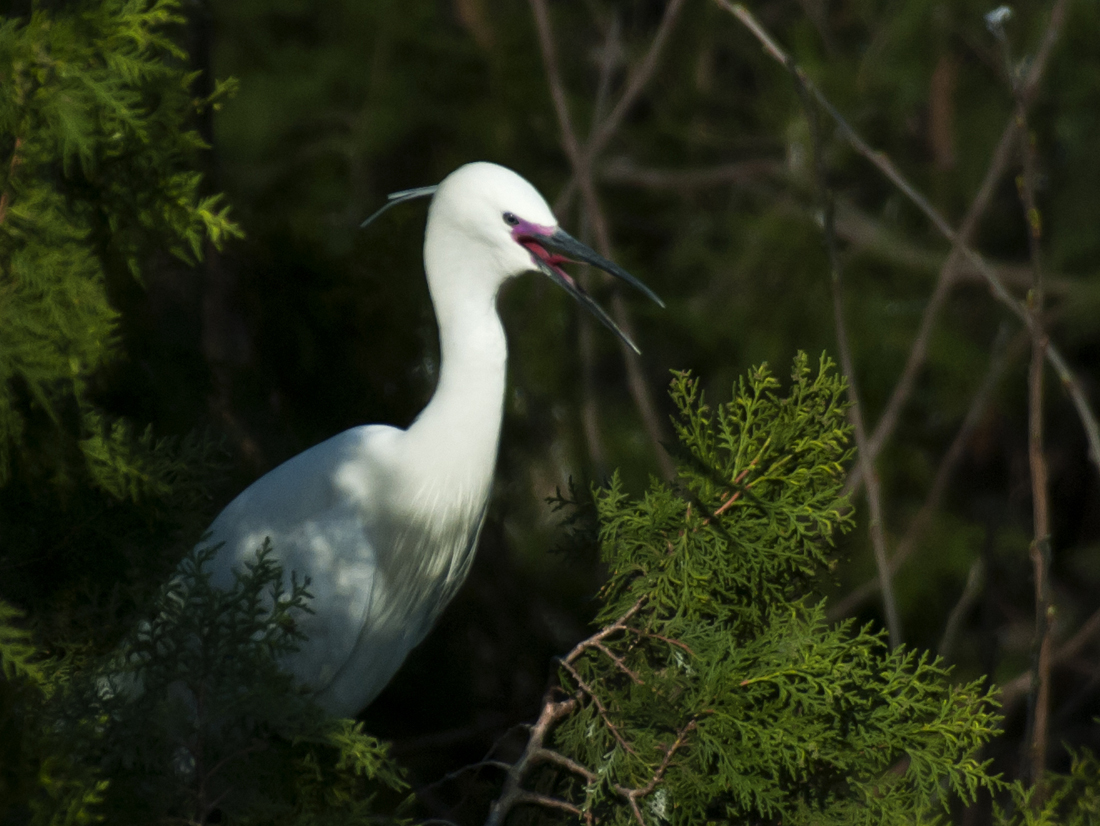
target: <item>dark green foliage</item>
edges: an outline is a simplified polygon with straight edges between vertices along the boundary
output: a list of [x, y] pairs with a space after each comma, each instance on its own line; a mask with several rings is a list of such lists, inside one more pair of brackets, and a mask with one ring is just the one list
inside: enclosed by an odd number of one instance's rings
[[851, 528], [850, 508], [841, 490], [849, 455], [844, 384], [825, 358], [813, 374], [800, 354], [786, 394], [765, 366], [755, 369], [735, 386], [733, 400], [714, 409], [705, 404], [695, 379], [679, 373], [671, 390], [678, 409], [676, 427], [683, 451], [676, 487], [655, 481], [641, 500], [631, 500], [616, 481], [597, 494], [602, 557], [611, 570], [598, 620], [604, 628], [565, 660], [560, 682], [576, 704], [553, 734], [554, 747], [581, 769], [542, 771], [537, 787], [572, 801], [603, 823], [674, 822], [881, 824], [915, 820], [943, 811], [950, 799], [973, 800], [978, 790], [999, 785], [976, 752], [996, 731], [994, 704], [979, 682], [953, 686], [942, 663], [910, 650], [888, 650], [881, 633], [846, 622], [830, 628], [813, 584], [828, 568], [835, 533]]
[[1100, 761], [1091, 751], [1073, 753], [1069, 774], [1049, 774], [1045, 780], [1045, 798], [1040, 799], [1040, 792], [1034, 788], [1026, 789], [1021, 785], [1013, 786], [1011, 807], [996, 807], [994, 811], [996, 826], [1092, 826], [1100, 821]]
[[[294, 618], [308, 608], [307, 584], [295, 582], [284, 591], [281, 571], [266, 545], [228, 592], [213, 588], [206, 568], [216, 549], [202, 549], [189, 555], [154, 604], [152, 619], [140, 625], [115, 654], [93, 667], [74, 668], [73, 661], [49, 661], [44, 685], [53, 693], [45, 702], [24, 707], [24, 758], [38, 766], [38, 789], [29, 803], [38, 823], [78, 823], [74, 810], [109, 822], [150, 823], [173, 817], [200, 824], [216, 809], [237, 822], [304, 824], [364, 816], [371, 809], [373, 789], [402, 789], [400, 773], [387, 759], [385, 747], [352, 721], [326, 717], [278, 666], [278, 658], [294, 650], [300, 637]], [[16, 642], [15, 672], [27, 667]], [[2, 652], [6, 669], [11, 651], [7, 634]]]
[[[141, 491], [159, 492], [173, 472], [147, 460], [149, 443], [104, 436], [105, 426], [89, 395], [89, 380], [117, 353], [116, 316], [108, 297], [108, 278], [126, 273], [140, 281], [152, 252], [166, 249], [186, 262], [201, 257], [207, 241], [217, 244], [238, 233], [218, 195], [203, 196], [195, 159], [204, 145], [192, 123], [196, 109], [210, 105], [226, 91], [221, 86], [210, 100], [196, 101], [189, 88], [195, 78], [183, 65], [184, 54], [171, 38], [171, 28], [182, 20], [176, 0], [112, 0], [70, 6], [57, 14], [38, 7], [25, 19], [0, 20], [0, 266], [4, 286], [0, 293], [0, 485], [10, 479], [15, 461], [27, 464], [32, 475], [72, 484], [81, 472], [73, 457], [82, 455], [91, 467], [87, 481], [120, 498]], [[34, 419], [44, 417], [54, 424], [44, 432], [27, 433]]]

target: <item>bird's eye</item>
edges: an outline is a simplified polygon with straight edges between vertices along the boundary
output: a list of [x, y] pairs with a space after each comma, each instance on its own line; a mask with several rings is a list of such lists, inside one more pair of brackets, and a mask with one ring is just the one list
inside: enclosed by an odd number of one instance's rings
[[503, 220], [510, 226], [515, 226], [519, 224], [519, 219], [514, 213], [508, 212], [503, 212]]

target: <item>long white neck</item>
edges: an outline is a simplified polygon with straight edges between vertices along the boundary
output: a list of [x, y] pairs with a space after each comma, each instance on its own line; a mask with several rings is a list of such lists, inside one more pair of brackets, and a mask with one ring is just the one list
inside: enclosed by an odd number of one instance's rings
[[441, 359], [438, 383], [432, 399], [407, 432], [413, 448], [442, 483], [456, 486], [468, 495], [487, 492], [493, 476], [500, 433], [506, 377], [507, 342], [496, 308], [496, 288], [471, 289], [471, 285], [485, 284], [484, 276], [474, 268], [487, 265], [477, 257], [457, 254], [445, 244], [426, 245], [425, 264], [440, 333]]

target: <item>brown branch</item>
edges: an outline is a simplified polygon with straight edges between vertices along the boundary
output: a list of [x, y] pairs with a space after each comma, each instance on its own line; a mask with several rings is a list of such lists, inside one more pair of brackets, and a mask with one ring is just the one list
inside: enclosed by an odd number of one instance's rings
[[535, 753], [533, 757], [533, 761], [542, 761], [554, 763], [582, 777], [588, 782], [594, 782], [599, 778], [596, 774], [582, 765], [559, 753], [550, 749], [542, 748]]
[[[595, 326], [585, 318], [578, 325], [577, 341], [581, 370], [583, 396], [581, 410], [582, 430], [590, 459], [598, 476], [606, 475], [607, 469], [606, 455], [599, 425], [599, 409], [597, 401]], [[615, 64], [621, 51], [619, 18], [617, 14], [612, 17], [601, 53], [599, 78], [594, 109], [597, 120], [603, 116]], [[581, 239], [589, 244], [590, 223], [586, 215], [581, 222]], [[582, 285], [588, 289], [590, 267], [584, 266], [579, 276]]]
[[[1043, 382], [1047, 339], [1041, 319], [1044, 301], [1041, 240], [1042, 224], [1035, 193], [1037, 173], [1034, 142], [1025, 118], [1021, 113], [1020, 152], [1023, 169], [1017, 183], [1028, 232], [1029, 251], [1033, 268], [1033, 285], [1028, 304], [1031, 316], [1032, 354], [1028, 380], [1029, 456], [1033, 506], [1034, 535], [1029, 551], [1034, 570], [1036, 621], [1034, 651], [1035, 664], [1032, 691], [1031, 737], [1029, 747], [1031, 783], [1036, 787], [1035, 806], [1040, 805], [1045, 796], [1043, 784], [1048, 746], [1051, 668], [1050, 659], [1053, 628], [1053, 608], [1049, 578], [1051, 550], [1048, 473], [1043, 443]], [[1023, 111], [1022, 90], [1018, 110]]]
[[[628, 82], [626, 90], [606, 120], [595, 128], [589, 142], [582, 148], [569, 110], [546, 0], [530, 0], [552, 100], [559, 125], [563, 147], [569, 159], [596, 241], [598, 251], [606, 257], [612, 257], [608, 224], [597, 194], [592, 173], [592, 162], [618, 126], [622, 117], [652, 76], [660, 50], [684, 0], [671, 0], [646, 57]], [[623, 343], [620, 348], [627, 375], [628, 388], [653, 447], [657, 461], [665, 477], [672, 478], [675, 474], [674, 465], [662, 446], [663, 434], [655, 403], [638, 361]], [[621, 295], [617, 291], [612, 297], [612, 316], [627, 335], [632, 337], [632, 327]]]
[[0, 225], [5, 221], [10, 201], [10, 196], [8, 188], [15, 173], [21, 161], [19, 151], [23, 144], [23, 137], [16, 136], [14, 143], [11, 159], [9, 165], [8, 173], [3, 190], [0, 194]]
[[679, 732], [676, 739], [668, 749], [660, 765], [644, 787], [633, 789], [616, 784], [614, 786], [615, 791], [627, 800], [640, 826], [646, 826], [646, 824], [637, 801], [653, 792], [665, 773], [676, 751], [684, 744], [687, 734], [697, 726], [693, 719]]
[[601, 642], [594, 642], [592, 645], [613, 661], [618, 668], [631, 678], [634, 683], [640, 685], [645, 684], [639, 675], [628, 667], [625, 663], [622, 658], [613, 653], [608, 647]]
[[640, 631], [639, 633], [650, 638], [659, 640], [673, 646], [680, 648], [693, 657], [695, 656], [694, 651], [686, 644], [679, 640], [662, 635], [649, 631]]
[[[1077, 657], [1088, 644], [1100, 637], [1100, 610], [1097, 610], [1083, 623], [1081, 627], [1072, 637], [1057, 648], [1050, 657], [1050, 667], [1059, 666]], [[1007, 715], [1014, 705], [1027, 695], [1033, 683], [1033, 669], [1029, 670], [1008, 681], [1001, 686], [999, 699], [1001, 703], [1003, 712]]]
[[[937, 283], [926, 307], [904, 369], [876, 426], [869, 445], [873, 456], [877, 456], [883, 445], [892, 436], [902, 409], [912, 393], [917, 375], [924, 364], [934, 323], [958, 275], [965, 257], [960, 254], [960, 247], [968, 246], [991, 201], [997, 185], [1014, 157], [1020, 130], [1021, 119], [1033, 101], [1050, 56], [1053, 43], [1061, 26], [1064, 15], [1052, 14], [1040, 50], [1028, 76], [1026, 94], [1019, 95], [1017, 108], [1003, 130], [982, 182], [964, 217], [951, 250], [941, 269]], [[848, 481], [848, 489], [856, 489], [861, 481], [858, 474], [853, 474]]]
[[[992, 397], [993, 392], [1009, 366], [1022, 352], [1028, 341], [1027, 332], [1021, 332], [1006, 348], [996, 343], [989, 367], [950, 446], [941, 460], [932, 484], [921, 508], [911, 522], [890, 560], [891, 575], [895, 575], [918, 547], [944, 497], [955, 470]], [[850, 614], [858, 606], [878, 592], [879, 580], [875, 576], [829, 606], [827, 614], [831, 622]], [[998, 336], [999, 343], [1004, 336]]]
[[[619, 158], [595, 169], [594, 174], [602, 183], [661, 191], [675, 191], [685, 196], [696, 190], [734, 186], [769, 198], [771, 206], [784, 213], [819, 224], [818, 210], [809, 208], [792, 198], [781, 196], [769, 182], [783, 180], [785, 166], [782, 162], [760, 159], [728, 164], [678, 169], [659, 169], [636, 166], [632, 161]], [[901, 233], [888, 228], [875, 218], [838, 196], [836, 202], [836, 233], [852, 247], [887, 263], [911, 270], [941, 272], [946, 261], [943, 249], [917, 244]], [[1026, 291], [1031, 285], [1031, 267], [1002, 261], [993, 265], [1000, 280], [1018, 290]], [[984, 281], [979, 271], [964, 258], [956, 257], [954, 263], [954, 283]], [[1066, 278], [1052, 278], [1048, 271], [1045, 278], [1047, 294], [1064, 294], [1074, 286]], [[1014, 128], [1014, 117], [1008, 128]]]
[[548, 693], [538, 719], [532, 728], [528, 744], [520, 758], [509, 770], [501, 795], [491, 806], [485, 826], [501, 826], [512, 808], [521, 803], [533, 802], [521, 786], [523, 780], [536, 755], [542, 750], [546, 735], [553, 724], [571, 712], [577, 705], [577, 699], [569, 699], [559, 702], [553, 702]]
[[941, 639], [937, 648], [937, 654], [945, 659], [951, 659], [958, 632], [967, 615], [981, 593], [984, 582], [984, 561], [979, 557], [971, 565], [963, 591], [948, 617]]
[[563, 659], [564, 663], [572, 664], [585, 650], [615, 633], [622, 631], [630, 630], [627, 622], [639, 611], [645, 600], [644, 596], [636, 601], [633, 606], [614, 622], [577, 644]]
[[684, 0], [669, 0], [650, 46], [638, 67], [630, 73], [624, 92], [606, 119], [599, 123], [592, 133], [586, 147], [586, 166], [590, 166], [616, 132], [626, 114], [651, 80], [658, 64], [660, 55], [684, 5]]
[[[725, 502], [714, 512], [713, 516], [718, 516], [731, 507], [744, 491], [751, 487], [751, 483], [734, 492], [733, 492]], [[743, 469], [733, 481], [733, 485], [739, 485], [753, 468], [756, 466], [760, 458], [759, 454], [750, 463], [747, 467]], [[705, 525], [709, 519], [703, 521]]]
[[528, 792], [525, 791], [518, 794], [512, 805], [537, 805], [566, 811], [577, 816], [581, 815], [581, 808], [562, 799], [556, 798], [538, 793]]
[[637, 752], [626, 740], [611, 720], [607, 709], [594, 690], [586, 683], [572, 664], [561, 659], [560, 664], [568, 671], [582, 692], [588, 696], [596, 707], [597, 711], [612, 734], [622, 747], [630, 753], [637, 756]]
[[[520, 785], [531, 767], [542, 762], [552, 763], [582, 778], [591, 785], [599, 779], [597, 773], [560, 753], [543, 745], [551, 726], [577, 708], [583, 696], [587, 695], [616, 740], [629, 752], [637, 757], [637, 752], [625, 740], [610, 719], [606, 708], [594, 691], [581, 677], [573, 664], [586, 650], [596, 649], [606, 654], [631, 676], [636, 677], [602, 642], [614, 633], [631, 632], [647, 636], [657, 636], [629, 627], [628, 621], [637, 614], [644, 602], [644, 597], [638, 600], [619, 618], [579, 643], [559, 662], [580, 688], [576, 695], [562, 702], [554, 702], [553, 695], [560, 690], [556, 684], [547, 691], [538, 721], [531, 729], [531, 735], [522, 756], [509, 770], [501, 797], [491, 805], [487, 826], [500, 826], [513, 806], [528, 803], [562, 809], [591, 820], [591, 813], [568, 801], [527, 792]], [[676, 752], [683, 746], [689, 733], [697, 727], [693, 718], [680, 730], [647, 783], [638, 789], [611, 783], [611, 788], [628, 803], [635, 818], [641, 826], [646, 826], [638, 801], [653, 792], [666, 773]], [[677, 641], [657, 637], [668, 642], [683, 645]]]
[[[932, 330], [956, 280], [962, 258], [958, 253], [956, 244], [948, 255], [941, 268], [936, 284], [923, 313], [918, 330], [910, 349], [905, 366], [868, 443], [872, 457], [876, 457], [885, 443], [893, 435], [902, 409], [909, 399], [915, 386], [917, 376], [924, 365], [931, 339]], [[964, 218], [958, 234], [959, 244], [969, 244], [992, 199], [992, 195], [1012, 156], [1012, 142], [1017, 130], [1014, 117], [1005, 129], [988, 168], [984, 179]]]
[[863, 473], [870, 516], [869, 528], [890, 645], [893, 649], [902, 643], [900, 619], [892, 586], [886, 547], [881, 489], [868, 446], [868, 438], [859, 397], [853, 358], [846, 326], [844, 309], [843, 274], [839, 258], [835, 228], [835, 204], [825, 171], [823, 156], [824, 149], [817, 114], [810, 90], [801, 72], [794, 72], [796, 85], [810, 126], [815, 178], [824, 213], [824, 239], [830, 270], [830, 281], [840, 366], [847, 379], [848, 394], [851, 405], [849, 415], [853, 426], [859, 463]]
[[[767, 53], [787, 68], [798, 81], [838, 125], [840, 132], [851, 146], [874, 166], [925, 215], [937, 229], [981, 274], [994, 297], [1031, 329], [1036, 322], [1028, 308], [1009, 293], [995, 271], [980, 254], [965, 243], [942, 215], [904, 176], [884, 153], [876, 152], [867, 144], [812, 82], [804, 72], [776, 43], [762, 26], [743, 6], [723, 0], [714, 1], [733, 14], [762, 42]], [[1100, 472], [1100, 424], [1078, 379], [1054, 344], [1048, 342], [1045, 353], [1047, 361], [1054, 367], [1080, 418], [1089, 444], [1089, 458]], [[1047, 60], [1063, 24], [1068, 0], [1056, 0], [1047, 29], [1033, 68], [1022, 86], [1021, 98], [1028, 103], [1036, 92], [1041, 68]]]

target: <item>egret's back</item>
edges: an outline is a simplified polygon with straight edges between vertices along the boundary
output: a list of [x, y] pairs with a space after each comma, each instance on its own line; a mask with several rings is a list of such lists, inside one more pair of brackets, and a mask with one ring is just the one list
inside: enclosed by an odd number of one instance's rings
[[467, 572], [482, 514], [481, 502], [434, 511], [428, 520], [418, 510], [407, 474], [397, 460], [408, 433], [377, 424], [348, 430], [289, 460], [255, 482], [228, 505], [212, 524], [209, 543], [223, 543], [214, 562], [214, 585], [229, 587], [234, 575], [268, 538], [286, 576], [309, 577], [315, 612], [302, 618], [300, 630], [307, 636], [299, 651], [285, 660], [284, 667], [315, 693], [319, 703], [333, 713], [352, 716], [378, 694], [426, 632]]

